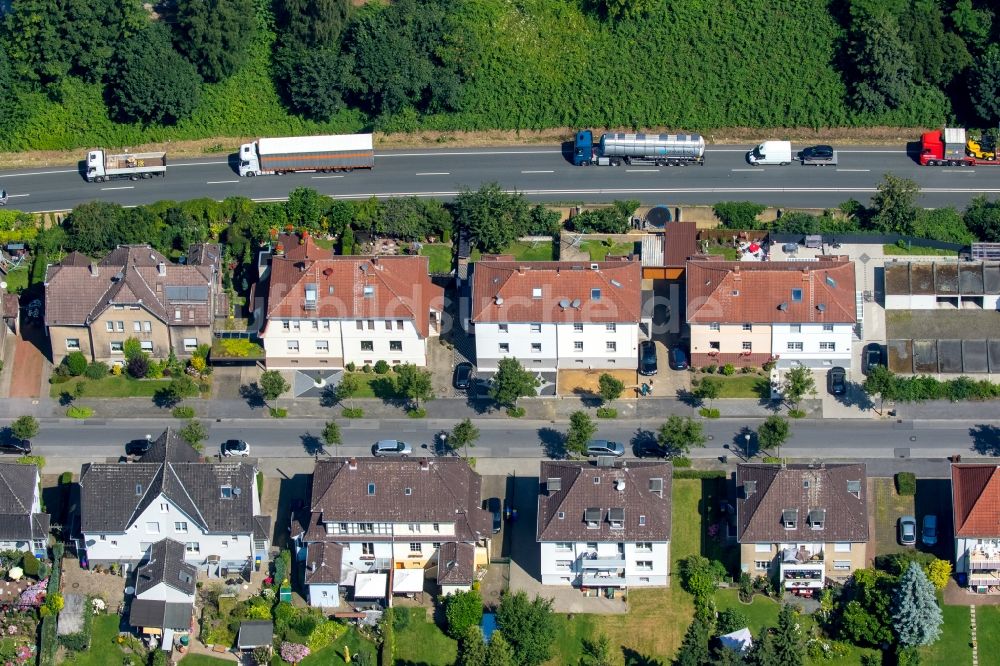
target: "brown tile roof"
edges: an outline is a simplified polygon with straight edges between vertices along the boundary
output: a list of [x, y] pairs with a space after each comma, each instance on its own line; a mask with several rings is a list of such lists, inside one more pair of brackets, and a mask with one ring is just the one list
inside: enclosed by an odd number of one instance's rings
[[[474, 322], [530, 322], [534, 323], [569, 322], [619, 322], [639, 323], [641, 316], [641, 263], [636, 259], [624, 257], [602, 262], [527, 262], [499, 260], [488, 258], [473, 264], [471, 317]], [[541, 297], [533, 297], [536, 289], [541, 289]], [[571, 306], [578, 301], [578, 307]]]
[[[669, 462], [629, 461], [624, 467], [598, 468], [592, 462], [542, 461], [539, 479], [538, 515], [536, 535], [537, 541], [554, 542], [561, 541], [618, 542], [670, 541], [671, 536], [671, 508], [672, 466]], [[615, 509], [624, 509], [624, 529], [612, 528], [610, 520]], [[593, 511], [598, 527], [588, 528], [587, 511]]]
[[[375, 458], [332, 458], [318, 461], [313, 472], [311, 495], [312, 514], [305, 538], [305, 542], [324, 541], [390, 540], [392, 535], [327, 535], [321, 521], [338, 522], [455, 523], [456, 540], [477, 541], [490, 536], [492, 518], [489, 513], [481, 508], [481, 479], [464, 460], [455, 458], [387, 460]], [[439, 533], [408, 537], [414, 541], [444, 541]], [[370, 483], [374, 493], [369, 494]]]
[[[182, 319], [177, 325], [205, 326], [212, 324], [211, 293], [216, 284], [211, 265], [179, 265], [171, 263], [162, 255], [148, 246], [121, 246], [101, 260], [93, 272], [89, 263], [82, 265], [77, 260], [70, 264], [56, 264], [48, 268], [45, 283], [45, 320], [47, 326], [86, 326], [110, 307], [117, 305], [142, 305], [153, 315], [168, 325], [174, 325], [173, 309], [182, 309]], [[189, 318], [189, 311], [194, 311], [194, 319]], [[159, 267], [161, 263], [164, 267], [162, 276]]]
[[1000, 537], [1000, 465], [992, 464], [952, 464], [952, 487], [955, 533], [956, 537]]
[[672, 222], [665, 225], [663, 234], [665, 266], [670, 267], [684, 267], [687, 259], [698, 253], [697, 237], [698, 233], [697, 224], [693, 222]]
[[445, 542], [440, 546], [438, 554], [438, 562], [437, 581], [439, 585], [471, 585], [475, 577], [475, 545], [470, 543]]
[[[869, 537], [865, 464], [808, 465], [742, 464], [737, 466], [737, 535], [739, 543], [824, 542], [867, 542]], [[782, 517], [785, 511], [795, 511], [796, 529], [784, 529]], [[823, 529], [812, 529], [810, 515], [822, 517]]]
[[38, 468], [34, 465], [11, 463], [0, 463], [0, 539], [10, 541], [27, 541], [48, 538], [49, 514], [32, 514], [32, 505], [38, 482]]
[[[700, 259], [687, 262], [686, 279], [688, 324], [717, 323], [854, 323], [856, 319], [855, 273], [853, 263], [844, 257], [822, 258], [815, 262], [788, 261], [756, 262], [737, 262]], [[793, 290], [801, 290], [801, 297], [797, 301], [793, 296]]]
[[314, 261], [320, 259], [327, 259], [334, 256], [333, 251], [321, 249], [310, 235], [303, 236], [296, 233], [281, 233], [274, 243], [275, 247], [280, 244], [284, 252], [284, 258], [291, 261]]
[[[418, 331], [425, 337], [429, 334], [430, 309], [443, 310], [444, 289], [433, 284], [428, 273], [429, 258], [420, 256], [357, 257], [341, 256], [312, 261], [291, 259], [287, 257], [274, 257], [271, 267], [267, 317], [273, 318], [384, 319], [412, 319]], [[308, 310], [305, 305], [306, 286], [315, 284], [317, 292], [317, 308]], [[364, 295], [368, 287], [371, 295]]]
[[19, 298], [18, 294], [12, 293], [3, 293], [3, 317], [8, 318], [15, 319], [19, 317]]
[[135, 589], [136, 595], [142, 595], [162, 582], [190, 597], [195, 595], [198, 570], [196, 566], [185, 561], [185, 544], [166, 537], [154, 543], [150, 548], [148, 560], [137, 569]]
[[309, 543], [307, 547], [306, 564], [303, 581], [307, 584], [339, 584], [342, 579], [342, 562], [343, 546], [339, 544], [328, 542]]
[[93, 261], [91, 258], [77, 251], [73, 251], [68, 254], [58, 263], [62, 266], [89, 266]]

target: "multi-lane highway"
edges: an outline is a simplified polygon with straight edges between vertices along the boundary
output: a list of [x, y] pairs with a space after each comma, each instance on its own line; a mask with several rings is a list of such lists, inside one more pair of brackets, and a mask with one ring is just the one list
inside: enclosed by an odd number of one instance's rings
[[206, 196], [218, 200], [235, 195], [264, 201], [284, 199], [293, 188], [307, 186], [334, 197], [359, 198], [413, 195], [449, 199], [465, 188], [476, 189], [483, 183], [494, 181], [509, 189], [517, 189], [537, 201], [605, 201], [617, 198], [639, 200], [646, 204], [710, 204], [725, 200], [749, 200], [786, 207], [833, 207], [850, 198], [867, 201], [886, 172], [915, 180], [922, 190], [921, 204], [928, 207], [963, 205], [977, 194], [1000, 195], [1000, 165], [969, 168], [920, 167], [902, 146], [860, 147], [839, 150], [840, 164], [836, 167], [790, 165], [752, 168], [745, 161], [746, 146], [715, 146], [708, 149], [704, 167], [574, 167], [559, 146], [500, 149], [428, 149], [377, 152], [373, 171], [344, 174], [309, 173], [241, 179], [234, 168], [234, 156], [170, 162], [166, 178], [132, 182], [86, 183], [77, 167], [0, 171], [0, 186], [8, 191], [10, 207], [36, 212], [66, 210], [81, 202], [97, 199], [133, 205], [167, 199], [180, 200]]

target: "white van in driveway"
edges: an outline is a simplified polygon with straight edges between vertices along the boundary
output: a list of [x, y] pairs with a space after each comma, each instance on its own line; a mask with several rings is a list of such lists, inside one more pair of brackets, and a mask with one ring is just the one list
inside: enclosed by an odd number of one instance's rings
[[790, 141], [779, 141], [774, 140], [763, 142], [748, 152], [747, 159], [750, 164], [755, 166], [760, 165], [779, 165], [784, 166], [792, 163], [792, 150]]

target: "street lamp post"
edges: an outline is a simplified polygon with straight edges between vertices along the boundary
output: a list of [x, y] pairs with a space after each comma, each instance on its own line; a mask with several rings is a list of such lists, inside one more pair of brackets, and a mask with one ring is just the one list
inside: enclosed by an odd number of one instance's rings
[[748, 459], [753, 456], [750, 448], [751, 436], [749, 432], [744, 434], [745, 442], [745, 447], [746, 455]]

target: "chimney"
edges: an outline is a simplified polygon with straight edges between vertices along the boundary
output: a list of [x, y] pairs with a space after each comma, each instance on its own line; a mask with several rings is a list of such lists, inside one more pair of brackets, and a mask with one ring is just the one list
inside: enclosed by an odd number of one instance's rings
[[421, 459], [420, 462], [420, 467], [421, 471], [429, 471], [430, 466], [430, 462], [426, 459]]
[[161, 278], [166, 276], [166, 266], [164, 262], [160, 262], [157, 266], [158, 274]]
[[357, 468], [357, 459], [355, 458], [350, 458], [348, 461], [348, 469], [351, 470], [356, 470]]
[[527, 269], [527, 267], [523, 265], [519, 265], [518, 268], [518, 274], [520, 275], [524, 275]]
[[372, 257], [371, 261], [374, 267], [379, 267], [379, 257], [376, 255]]
[[97, 262], [90, 262], [90, 272], [91, 276], [95, 277], [99, 276], [99, 268]]
[[316, 569], [316, 563], [314, 560], [311, 564], [310, 562], [310, 571], [313, 573], [315, 573]]

